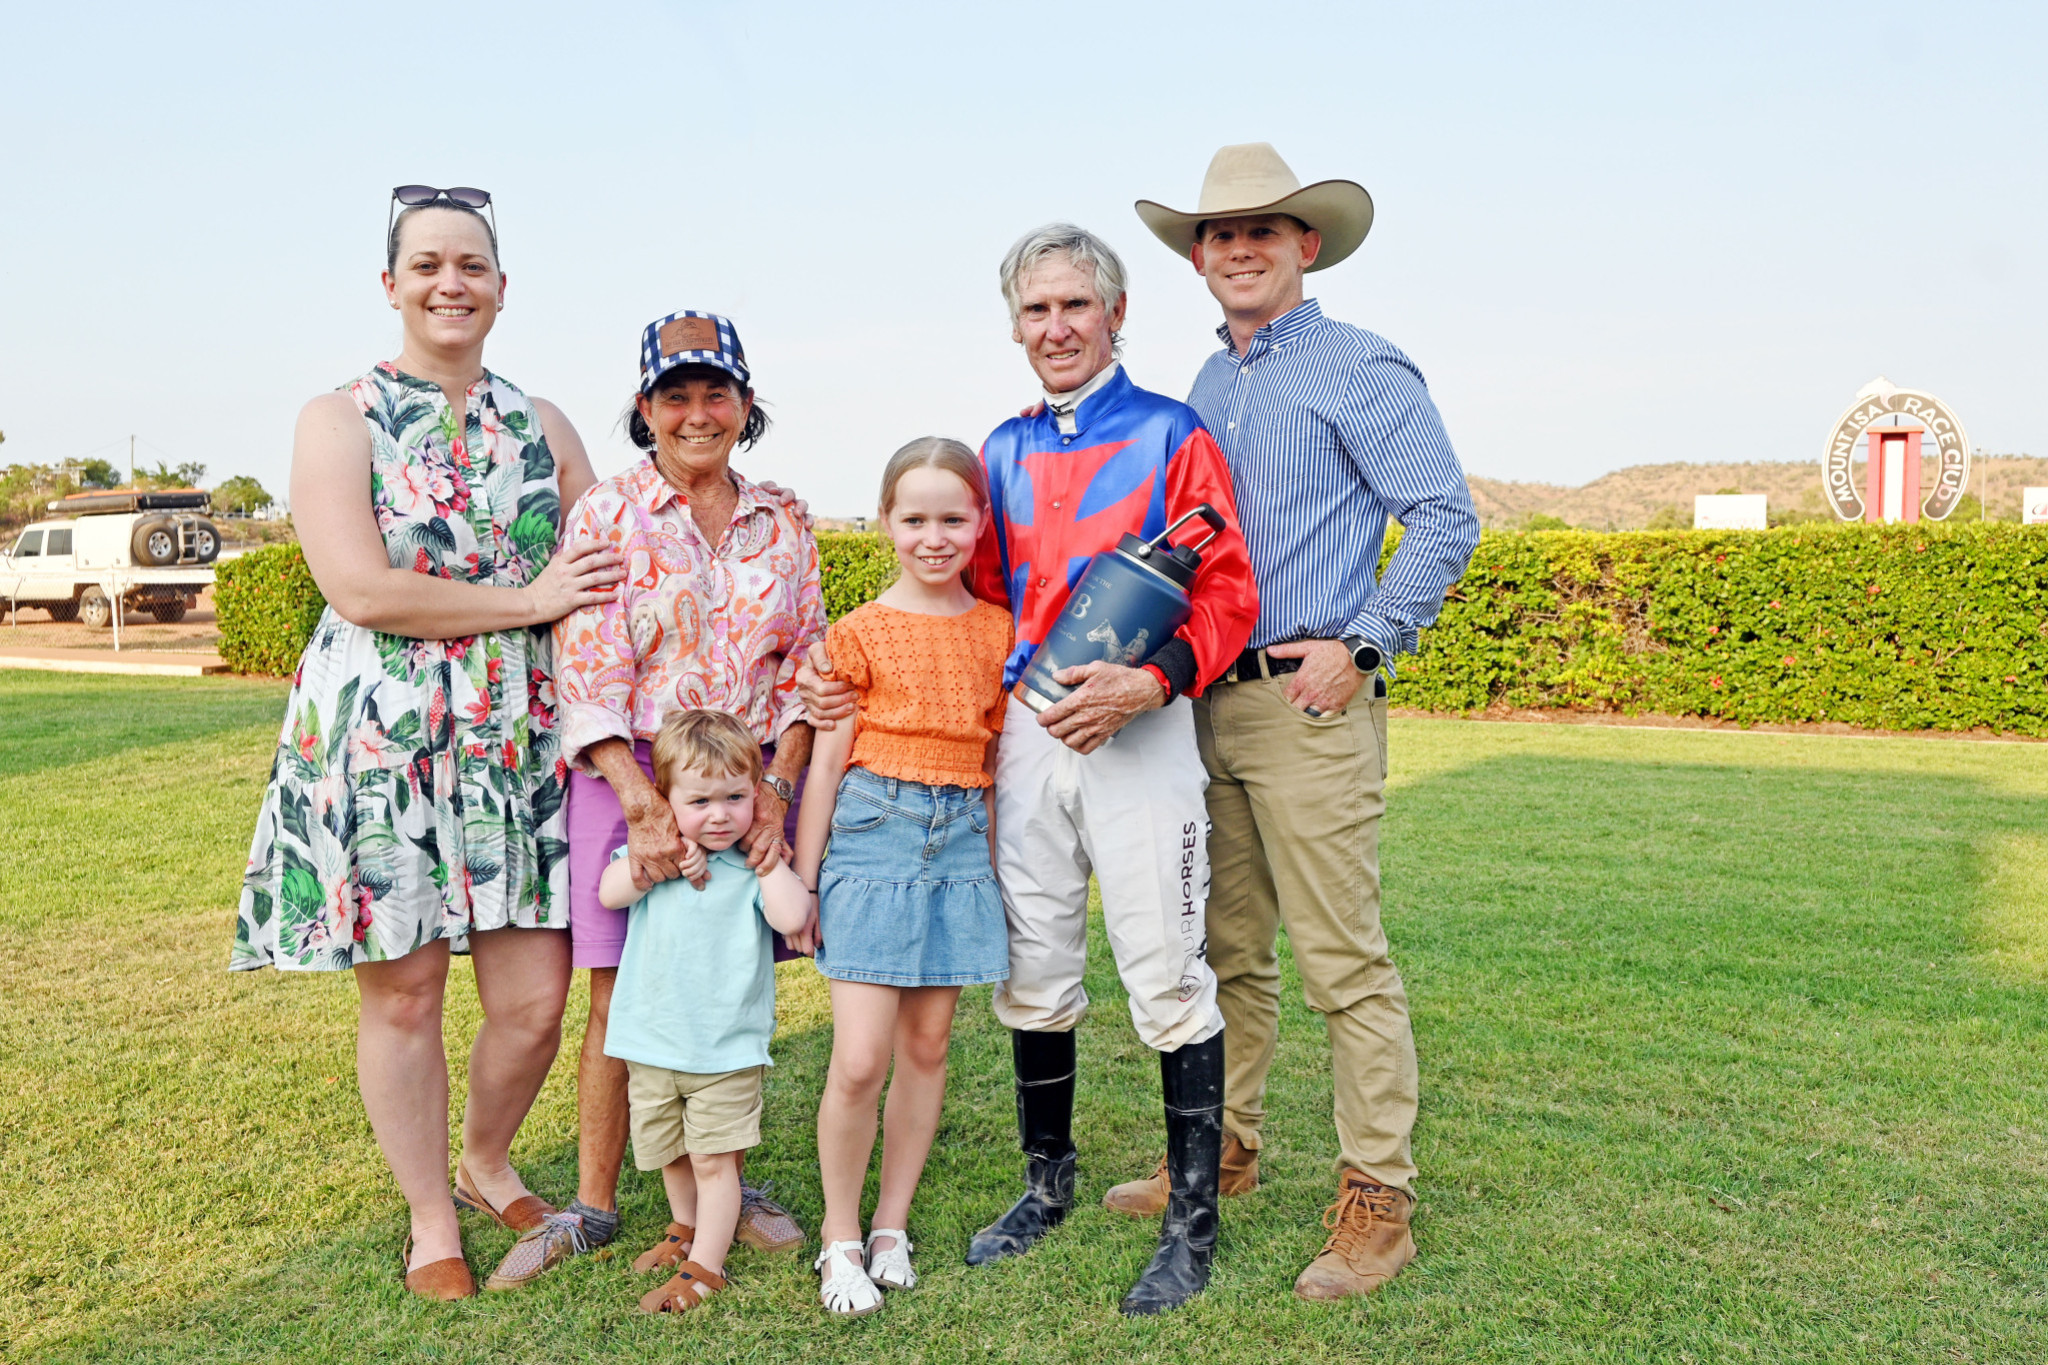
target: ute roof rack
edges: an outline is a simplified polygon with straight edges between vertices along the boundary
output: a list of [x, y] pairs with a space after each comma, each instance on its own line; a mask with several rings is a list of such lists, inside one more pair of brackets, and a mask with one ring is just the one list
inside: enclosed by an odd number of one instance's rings
[[83, 514], [129, 512], [156, 510], [210, 510], [210, 493], [200, 488], [164, 490], [119, 489], [76, 493], [48, 503], [48, 510], [62, 514]]

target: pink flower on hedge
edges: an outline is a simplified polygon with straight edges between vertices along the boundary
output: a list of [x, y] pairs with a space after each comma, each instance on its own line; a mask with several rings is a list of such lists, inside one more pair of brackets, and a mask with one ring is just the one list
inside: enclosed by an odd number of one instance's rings
[[1794, 665], [1796, 661], [1795, 656], [1787, 655], [1782, 658], [1781, 662], [1783, 666], [1789, 667]]
[[1717, 690], [1723, 688], [1723, 678], [1719, 675], [1713, 675], [1710, 680], [1710, 688]]

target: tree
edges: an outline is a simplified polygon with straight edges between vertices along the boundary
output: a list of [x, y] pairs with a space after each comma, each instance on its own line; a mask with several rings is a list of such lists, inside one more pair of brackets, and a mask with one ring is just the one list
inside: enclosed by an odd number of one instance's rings
[[1525, 516], [1518, 529], [1524, 532], [1565, 530], [1572, 529], [1569, 523], [1554, 515], [1536, 512], [1531, 512]]
[[77, 481], [81, 488], [111, 489], [120, 486], [120, 473], [111, 462], [103, 459], [89, 459], [78, 463]]
[[138, 488], [168, 489], [199, 487], [205, 476], [206, 466], [199, 462], [186, 462], [173, 467], [166, 461], [159, 460], [154, 470], [138, 469], [135, 482]]
[[1646, 524], [1648, 530], [1667, 530], [1690, 529], [1691, 519], [1680, 511], [1676, 505], [1666, 503], [1657, 509]]
[[272, 505], [274, 500], [253, 477], [238, 475], [223, 481], [213, 490], [212, 499], [217, 508], [240, 515], [247, 516]]

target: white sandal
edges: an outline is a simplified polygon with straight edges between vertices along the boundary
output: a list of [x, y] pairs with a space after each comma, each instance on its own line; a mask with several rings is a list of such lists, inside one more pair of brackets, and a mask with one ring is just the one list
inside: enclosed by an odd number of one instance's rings
[[821, 1274], [820, 1301], [826, 1311], [835, 1316], [863, 1316], [883, 1308], [882, 1295], [863, 1267], [846, 1253], [862, 1253], [861, 1241], [848, 1240], [827, 1243], [813, 1264]]
[[[916, 1287], [918, 1278], [910, 1262], [910, 1253], [915, 1249], [904, 1230], [875, 1228], [868, 1234], [866, 1256], [868, 1277], [877, 1284], [889, 1288], [912, 1289]], [[883, 1237], [895, 1238], [895, 1244], [878, 1252], [873, 1249], [874, 1240]]]

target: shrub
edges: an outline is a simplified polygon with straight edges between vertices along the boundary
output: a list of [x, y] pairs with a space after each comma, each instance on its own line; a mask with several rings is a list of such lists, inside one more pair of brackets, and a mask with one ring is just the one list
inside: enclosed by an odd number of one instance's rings
[[846, 532], [821, 532], [816, 536], [820, 553], [822, 585], [828, 619], [837, 619], [874, 598], [894, 582], [899, 572], [894, 549], [887, 537], [874, 533]]
[[283, 677], [292, 674], [326, 604], [296, 543], [268, 546], [217, 564], [214, 597], [221, 638], [219, 653], [224, 662], [239, 672]]
[[1862, 526], [1812, 525], [1767, 532], [1488, 533], [1416, 657], [1400, 662], [1399, 704], [1443, 711], [1536, 707], [1709, 716], [1747, 723], [1834, 721], [1888, 729], [1993, 729], [2048, 735], [2048, 538], [2024, 526], [1993, 525]]
[[[269, 546], [221, 563], [216, 571], [215, 604], [222, 637], [219, 652], [223, 660], [239, 672], [281, 676], [292, 675], [325, 605], [297, 543]], [[895, 579], [897, 567], [893, 548], [885, 537], [873, 534], [828, 532], [818, 535], [824, 596], [829, 617], [834, 620], [875, 597]]]
[[[2013, 523], [1876, 527], [1820, 524], [1768, 532], [1488, 532], [1416, 656], [1399, 661], [1398, 703], [1425, 709], [1551, 708], [1709, 716], [1743, 723], [1837, 721], [1873, 728], [1958, 730], [1982, 727], [2048, 736], [2048, 535]], [[325, 605], [296, 544], [269, 546], [219, 565], [215, 592], [223, 659], [241, 672], [290, 675]], [[834, 620], [876, 596], [897, 576], [893, 547], [877, 533], [826, 532], [818, 536], [826, 611]]]

